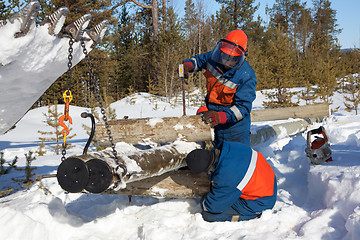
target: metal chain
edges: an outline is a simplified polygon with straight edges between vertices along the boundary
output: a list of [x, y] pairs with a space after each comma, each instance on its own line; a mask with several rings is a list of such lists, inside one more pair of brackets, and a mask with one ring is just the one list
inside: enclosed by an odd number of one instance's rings
[[[69, 41], [68, 58], [68, 62], [67, 66], [68, 66], [67, 74], [67, 78], [66, 89], [69, 90], [70, 90], [71, 78], [72, 67], [72, 63], [73, 55], [72, 57], [73, 50], [73, 46], [74, 42], [72, 38], [71, 37]], [[61, 161], [64, 161], [66, 158], [66, 143], [63, 143], [62, 146], [62, 154]]]
[[72, 67], [72, 63], [73, 55], [72, 57], [73, 51], [73, 47], [74, 41], [71, 37], [69, 41], [68, 58], [68, 62], [67, 67], [68, 65], [67, 76], [67, 82], [66, 89], [69, 90], [70, 88], [71, 81]]
[[115, 161], [117, 165], [118, 166], [123, 169], [122, 177], [123, 175], [124, 177], [127, 172], [127, 170], [126, 166], [120, 163], [118, 158], [117, 153], [112, 135], [108, 121], [106, 111], [103, 104], [100, 94], [100, 91], [98, 83], [94, 73], [88, 52], [85, 45], [84, 41], [81, 41], [81, 47], [82, 45], [84, 56], [85, 54], [86, 63], [89, 69], [90, 79], [90, 86], [93, 87], [95, 95], [95, 99], [98, 101], [101, 111], [103, 121], [104, 121], [109, 140], [115, 160]]

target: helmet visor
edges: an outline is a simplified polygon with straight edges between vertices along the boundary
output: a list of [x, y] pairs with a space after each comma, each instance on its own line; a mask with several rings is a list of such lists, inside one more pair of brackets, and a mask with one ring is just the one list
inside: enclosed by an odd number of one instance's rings
[[244, 62], [246, 54], [245, 50], [240, 46], [224, 39], [221, 39], [215, 48], [212, 54], [211, 59], [216, 62], [228, 67], [233, 68], [240, 63], [242, 64]]

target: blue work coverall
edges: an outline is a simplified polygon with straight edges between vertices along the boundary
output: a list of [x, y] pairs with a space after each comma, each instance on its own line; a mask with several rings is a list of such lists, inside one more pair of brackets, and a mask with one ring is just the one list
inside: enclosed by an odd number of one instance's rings
[[214, 171], [210, 174], [209, 178], [212, 185], [209, 193], [201, 199], [200, 203], [202, 210], [202, 215], [205, 220], [210, 222], [217, 221], [240, 221], [247, 220], [259, 217], [264, 210], [272, 209], [276, 201], [277, 195], [277, 186], [275, 174], [273, 170], [261, 153], [255, 151], [248, 146], [237, 142], [230, 142], [224, 141], [222, 147], [219, 159]]
[[215, 147], [219, 146], [224, 140], [228, 141], [239, 142], [250, 146], [250, 126], [251, 124], [250, 113], [252, 109], [252, 103], [256, 97], [256, 88], [257, 80], [254, 70], [246, 60], [233, 68], [226, 71], [222, 65], [211, 60], [212, 51], [195, 56], [182, 62], [191, 61], [195, 67], [189, 71], [199, 71], [205, 69], [204, 74], [207, 80], [207, 95], [205, 100], [208, 110], [212, 110], [218, 112], [222, 111], [226, 113], [227, 119], [226, 123], [215, 126], [215, 139], [214, 143]]

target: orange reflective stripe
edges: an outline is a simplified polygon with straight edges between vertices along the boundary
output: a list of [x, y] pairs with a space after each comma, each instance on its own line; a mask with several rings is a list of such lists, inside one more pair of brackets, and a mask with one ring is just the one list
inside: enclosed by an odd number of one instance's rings
[[261, 153], [258, 153], [255, 170], [252, 175], [246, 186], [242, 189], [242, 193], [241, 198], [249, 200], [253, 200], [259, 198], [273, 195], [274, 183], [275, 176], [274, 172]]
[[206, 88], [207, 86], [207, 91], [209, 98], [209, 102], [217, 104], [226, 106], [231, 105], [233, 105], [234, 101], [234, 96], [236, 92], [236, 89], [233, 89], [224, 85], [215, 78], [210, 71], [206, 70], [203, 75], [207, 78]]

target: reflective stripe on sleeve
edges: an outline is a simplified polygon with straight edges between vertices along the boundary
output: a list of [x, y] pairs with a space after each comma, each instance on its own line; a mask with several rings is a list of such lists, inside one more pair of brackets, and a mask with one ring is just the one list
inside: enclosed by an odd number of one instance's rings
[[234, 114], [237, 120], [239, 121], [243, 119], [243, 116], [239, 109], [234, 105], [231, 107], [230, 106], [230, 110], [233, 111]]
[[191, 58], [191, 61], [192, 59], [195, 63], [194, 71], [198, 71], [199, 68], [198, 67], [197, 60], [195, 58]]
[[251, 159], [250, 164], [246, 173], [244, 177], [240, 183], [238, 184], [237, 188], [241, 191], [243, 190], [250, 180], [255, 170], [257, 161], [257, 157], [258, 153], [256, 151], [252, 150], [252, 155]]

